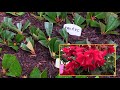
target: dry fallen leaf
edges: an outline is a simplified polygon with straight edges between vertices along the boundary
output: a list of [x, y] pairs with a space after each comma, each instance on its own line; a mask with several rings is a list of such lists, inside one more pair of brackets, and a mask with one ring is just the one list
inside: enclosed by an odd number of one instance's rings
[[30, 49], [32, 54], [35, 54], [35, 51], [33, 47], [31, 42], [29, 41], [26, 46]]

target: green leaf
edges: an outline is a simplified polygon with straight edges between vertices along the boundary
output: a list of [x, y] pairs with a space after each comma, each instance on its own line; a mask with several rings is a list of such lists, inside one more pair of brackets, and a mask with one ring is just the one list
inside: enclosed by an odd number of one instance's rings
[[119, 33], [116, 31], [107, 31], [106, 34], [111, 34], [120, 35], [120, 33]]
[[66, 22], [67, 24], [71, 24], [70, 19], [69, 21], [68, 17], [66, 17]]
[[93, 27], [99, 27], [99, 23], [97, 21], [91, 20], [90, 22], [90, 26]]
[[28, 19], [27, 21], [24, 25], [22, 29], [22, 31], [26, 30], [31, 24], [31, 23]]
[[106, 26], [104, 26], [106, 25], [101, 22], [99, 22], [99, 23], [101, 30], [102, 33], [105, 33]]
[[68, 41], [68, 34], [65, 28], [64, 27], [61, 31], [60, 29], [60, 34], [64, 39], [67, 43]]
[[2, 67], [5, 69], [9, 69], [12, 63], [16, 60], [16, 56], [9, 54], [4, 54], [2, 62]]
[[55, 23], [56, 23], [55, 19], [51, 19], [51, 18], [45, 15], [43, 15], [44, 18], [50, 22]]
[[99, 78], [99, 76], [94, 77], [97, 78]]
[[31, 51], [27, 48], [26, 44], [22, 43], [21, 43], [20, 47], [24, 50], [27, 51]]
[[49, 22], [45, 22], [44, 24], [46, 31], [47, 34], [50, 38], [52, 33], [53, 27], [53, 23]]
[[106, 32], [116, 29], [120, 24], [120, 20], [119, 22], [118, 17], [113, 16], [115, 15], [110, 14], [108, 15], [107, 16], [106, 20], [107, 18], [107, 23], [106, 21], [107, 25], [106, 28]]
[[25, 12], [17, 12], [17, 15], [21, 16], [25, 14]]
[[0, 48], [0, 54], [2, 52], [2, 48]]
[[74, 22], [76, 25], [81, 25], [85, 20], [85, 18], [84, 18], [80, 15], [77, 13], [75, 13]]
[[56, 12], [58, 18], [59, 16], [60, 18], [61, 12]]
[[55, 36], [54, 38], [52, 38], [49, 42], [49, 48], [52, 53], [54, 50], [54, 45], [57, 39]]
[[57, 13], [55, 12], [45, 12], [45, 14], [53, 20], [55, 20], [56, 16], [57, 18]]
[[10, 47], [17, 51], [18, 51], [19, 47], [17, 46], [13, 46], [15, 45], [11, 46], [8, 47]]
[[58, 75], [54, 78], [72, 78], [72, 76], [62, 76]]
[[22, 73], [22, 68], [20, 64], [16, 58], [13, 63], [11, 65], [8, 71], [10, 71], [6, 74], [9, 76], [18, 77], [20, 77]]
[[60, 44], [64, 44], [65, 43], [61, 40], [56, 40], [54, 44], [54, 50], [53, 50], [55, 53], [59, 51], [59, 46]]
[[24, 40], [24, 36], [20, 34], [18, 34], [15, 36], [15, 40], [19, 43], [23, 40]]
[[40, 30], [39, 33], [40, 31], [39, 35], [39, 39], [42, 40], [47, 40], [47, 39], [44, 33]]
[[99, 19], [104, 19], [106, 15], [106, 13], [104, 12], [95, 12], [95, 17]]
[[40, 78], [40, 76], [41, 72], [40, 72], [39, 68], [36, 67], [35, 66], [30, 74], [30, 78]]
[[89, 78], [86, 76], [77, 76], [74, 78]]
[[47, 78], [47, 69], [46, 69], [40, 74], [40, 78]]
[[48, 48], [48, 41], [46, 40], [42, 40], [38, 41], [38, 42], [47, 48]]
[[17, 28], [12, 22], [12, 18], [4, 17], [4, 20], [2, 24], [4, 24], [1, 26], [7, 27], [12, 30], [17, 31], [15, 32], [20, 33], [22, 32], [18, 29]]

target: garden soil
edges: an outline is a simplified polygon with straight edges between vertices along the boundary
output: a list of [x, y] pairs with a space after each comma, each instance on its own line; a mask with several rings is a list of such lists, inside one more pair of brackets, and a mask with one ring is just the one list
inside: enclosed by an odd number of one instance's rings
[[[0, 48], [3, 48], [3, 50], [0, 56], [0, 73], [2, 72], [2, 68], [1, 65], [2, 59], [4, 54], [11, 54], [16, 55], [21, 65], [23, 70], [22, 75], [22, 76], [27, 75], [29, 77], [30, 72], [32, 71], [35, 66], [39, 67], [40, 71], [43, 71], [46, 67], [48, 71], [48, 77], [50, 78], [54, 78], [59, 73], [59, 69], [55, 68], [54, 63], [55, 65], [55, 61], [50, 55], [49, 50], [36, 41], [35, 42], [35, 47], [36, 56], [32, 56], [31, 53], [24, 51], [21, 49], [17, 52], [10, 48], [9, 47], [0, 45]], [[117, 51], [116, 49], [118, 55], [120, 55], [120, 36], [114, 35], [102, 35], [100, 32], [99, 28], [95, 28], [87, 27], [82, 30], [82, 33], [80, 37], [74, 36], [69, 35], [69, 43], [73, 44], [77, 41], [81, 41], [86, 39], [87, 37], [91, 44], [106, 44], [111, 40], [118, 44]], [[33, 15], [32, 17], [28, 11], [25, 15], [17, 17], [16, 16], [6, 15], [6, 14], [1, 12], [0, 15], [0, 22], [4, 19], [2, 18], [6, 16], [8, 17], [12, 17], [14, 23], [21, 22], [24, 24], [26, 20], [30, 20], [31, 24], [35, 26], [40, 28], [43, 32], [45, 32], [44, 25], [44, 21], [40, 21], [33, 17]], [[56, 36], [60, 38], [61, 38], [60, 33], [59, 35], [59, 30], [62, 29], [62, 28], [65, 23], [64, 22], [59, 25], [54, 25], [53, 34], [52, 32], [52, 37]], [[118, 59], [117, 62], [117, 76], [115, 77], [120, 77], [120, 59]], [[2, 76], [2, 77], [7, 78], [6, 76]], [[72, 17], [68, 17], [71, 19], [72, 21]], [[118, 31], [120, 32], [120, 28]], [[102, 76], [101, 78], [103, 78]]]

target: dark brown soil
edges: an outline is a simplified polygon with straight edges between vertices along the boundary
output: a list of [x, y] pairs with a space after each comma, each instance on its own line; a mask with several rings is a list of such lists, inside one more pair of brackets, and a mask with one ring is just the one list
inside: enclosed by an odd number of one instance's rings
[[[22, 65], [23, 71], [22, 75], [28, 75], [29, 77], [29, 74], [35, 66], [38, 66], [42, 72], [45, 68], [48, 68], [48, 77], [50, 78], [54, 78], [58, 73], [58, 69], [54, 67], [54, 62], [55, 60], [51, 58], [50, 54], [47, 48], [46, 48], [39, 43], [37, 42], [35, 42], [35, 47], [36, 55], [38, 56], [34, 57], [29, 55], [32, 55], [28, 52], [21, 50], [21, 49], [17, 52], [16, 52], [12, 49], [8, 47], [4, 46], [2, 46], [0, 45], [3, 49], [2, 53], [0, 57], [3, 57], [3, 54], [7, 53], [16, 55], [19, 60], [21, 65]], [[72, 36], [69, 35], [69, 42], [72, 44], [79, 40], [81, 41], [87, 38], [88, 38], [89, 41], [93, 44], [99, 44], [103, 43], [106, 44], [110, 41], [108, 40], [112, 40], [119, 45], [117, 48], [117, 54], [119, 54], [120, 56], [120, 36], [114, 35], [102, 35], [100, 34], [100, 30], [97, 28], [85, 27], [87, 28], [83, 29], [82, 34], [80, 37]], [[30, 20], [30, 23], [31, 21], [32, 25], [34, 25], [38, 27], [43, 31], [45, 32], [44, 28], [44, 24], [43, 22], [45, 21], [40, 21], [31, 16], [29, 13], [26, 13], [24, 16], [18, 17], [7, 15], [7, 16], [12, 17], [14, 21], [12, 22], [16, 23], [20, 21], [24, 23], [26, 20]], [[63, 22], [60, 26], [56, 25], [54, 25], [54, 27], [52, 37], [56, 36], [60, 38], [61, 38], [60, 33], [59, 35], [59, 30], [63, 28], [62, 27], [64, 23]], [[117, 62], [117, 77], [120, 77], [120, 59], [118, 59]], [[0, 14], [0, 21], [2, 20], [4, 16], [6, 16], [6, 14]], [[0, 67], [1, 65], [1, 58], [0, 60]], [[119, 28], [118, 32], [120, 30]], [[1, 71], [1, 66], [0, 69]]]

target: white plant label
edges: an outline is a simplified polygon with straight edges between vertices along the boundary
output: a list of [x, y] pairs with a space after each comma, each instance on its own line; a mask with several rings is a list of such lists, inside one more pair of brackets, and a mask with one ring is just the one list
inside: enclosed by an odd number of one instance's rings
[[58, 68], [60, 68], [60, 58], [57, 58], [55, 63], [55, 67]]
[[64, 24], [63, 28], [67, 29], [66, 30], [70, 35], [81, 36], [82, 28], [77, 25], [73, 24]]

